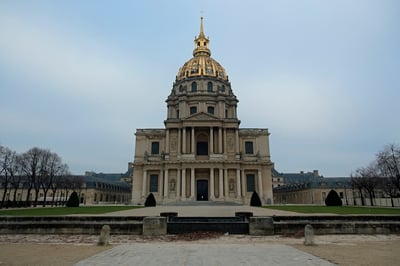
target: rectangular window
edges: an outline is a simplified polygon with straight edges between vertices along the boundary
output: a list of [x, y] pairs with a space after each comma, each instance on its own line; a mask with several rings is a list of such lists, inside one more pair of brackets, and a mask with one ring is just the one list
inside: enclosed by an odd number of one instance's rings
[[214, 114], [214, 107], [210, 106], [208, 108], [208, 113], [210, 114]]
[[150, 175], [150, 190], [148, 191], [153, 192], [158, 192], [158, 175]]
[[246, 141], [245, 144], [245, 153], [248, 154], [252, 154], [254, 153], [253, 148], [253, 142], [251, 141]]
[[190, 107], [190, 113], [191, 115], [197, 113], [197, 107], [193, 106], [194, 107]]
[[255, 175], [253, 174], [247, 174], [246, 177], [247, 188], [247, 192], [251, 192], [255, 191]]
[[151, 154], [159, 154], [159, 142], [152, 142], [151, 145]]
[[344, 198], [344, 196], [343, 192], [339, 192], [340, 198]]

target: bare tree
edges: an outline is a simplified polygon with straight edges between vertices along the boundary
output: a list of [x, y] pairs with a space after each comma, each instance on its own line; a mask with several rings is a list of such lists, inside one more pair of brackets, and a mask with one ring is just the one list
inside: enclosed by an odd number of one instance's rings
[[[21, 159], [21, 155], [17, 155], [15, 159], [15, 163], [13, 165], [11, 172], [12, 172], [11, 179], [10, 183], [12, 188], [14, 189], [13, 196], [13, 201], [15, 206], [19, 206], [19, 204], [17, 201], [17, 195], [18, 189], [19, 189], [21, 184], [22, 184], [23, 177], [21, 167], [21, 163], [20, 165]], [[19, 198], [18, 200], [22, 202], [22, 198]]]
[[391, 202], [391, 206], [394, 207], [394, 203], [393, 199], [398, 196], [399, 191], [398, 190], [393, 183], [389, 178], [383, 177], [384, 178], [380, 178], [379, 182], [380, 182], [378, 186], [385, 194], [386, 195], [390, 197]]
[[38, 177], [40, 169], [40, 158], [43, 152], [40, 148], [35, 147], [22, 154], [21, 159], [21, 165], [24, 175], [26, 175], [28, 183], [28, 188], [27, 192], [26, 201], [29, 204], [31, 200], [31, 192], [33, 188], [36, 194], [35, 195], [34, 206], [36, 206], [40, 187], [38, 180]]
[[[64, 181], [65, 177], [70, 175], [68, 170], [68, 166], [65, 164], [60, 163], [54, 170], [56, 170], [52, 172], [53, 177], [52, 178], [52, 182], [50, 183], [50, 187], [53, 195], [52, 197], [52, 201], [51, 205], [53, 206], [55, 202], [56, 198], [55, 199], [57, 191], [63, 189]], [[57, 197], [57, 201], [59, 200]]]
[[[3, 187], [3, 194], [1, 203], [1, 207], [5, 205], [6, 197], [9, 193], [9, 187], [11, 190], [11, 182], [15, 174], [16, 157], [17, 155], [15, 151], [13, 151], [6, 147], [0, 146], [0, 170], [1, 184]], [[7, 207], [9, 206], [10, 198], [9, 196], [7, 199]]]
[[375, 191], [378, 185], [379, 181], [379, 173], [378, 168], [375, 162], [370, 163], [367, 167], [361, 167], [356, 170], [355, 173], [356, 178], [354, 178], [356, 183], [356, 187], [357, 187], [359, 191], [365, 190], [367, 193], [369, 197], [371, 206], [374, 206]]
[[376, 155], [377, 159], [377, 163], [382, 176], [389, 178], [395, 188], [400, 191], [400, 146], [396, 144], [390, 144], [385, 146], [383, 150]]
[[363, 183], [362, 178], [354, 174], [351, 174], [351, 184], [353, 191], [353, 204], [356, 205], [357, 205], [356, 198], [354, 195], [354, 190], [357, 190], [359, 193], [361, 201], [361, 205], [364, 206], [365, 204], [365, 202], [363, 192]]

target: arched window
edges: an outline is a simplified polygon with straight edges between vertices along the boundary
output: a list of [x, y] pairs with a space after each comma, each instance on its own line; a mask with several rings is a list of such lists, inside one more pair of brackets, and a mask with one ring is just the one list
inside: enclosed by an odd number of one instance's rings
[[191, 86], [192, 92], [196, 92], [197, 90], [197, 83], [196, 82], [192, 82]]
[[152, 175], [154, 174], [150, 175], [150, 187], [149, 192], [158, 192], [158, 175]]
[[255, 175], [253, 174], [247, 174], [246, 177], [247, 188], [247, 192], [251, 192], [255, 191]]
[[208, 155], [208, 136], [204, 134], [200, 134], [197, 138], [196, 155]]
[[213, 83], [212, 82], [208, 82], [207, 87], [208, 92], [212, 92], [213, 90]]

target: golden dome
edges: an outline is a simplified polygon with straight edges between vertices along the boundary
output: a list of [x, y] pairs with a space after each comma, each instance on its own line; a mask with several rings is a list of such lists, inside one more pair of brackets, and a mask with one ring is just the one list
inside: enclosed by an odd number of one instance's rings
[[228, 79], [224, 68], [215, 60], [211, 56], [211, 52], [208, 46], [209, 42], [209, 39], [205, 37], [203, 27], [203, 18], [201, 17], [200, 29], [200, 33], [198, 37], [196, 37], [194, 41], [195, 47], [193, 51], [193, 57], [188, 61], [179, 69], [177, 77], [177, 81], [183, 80], [187, 78], [204, 76], [205, 77], [212, 77], [220, 79], [227, 81]]

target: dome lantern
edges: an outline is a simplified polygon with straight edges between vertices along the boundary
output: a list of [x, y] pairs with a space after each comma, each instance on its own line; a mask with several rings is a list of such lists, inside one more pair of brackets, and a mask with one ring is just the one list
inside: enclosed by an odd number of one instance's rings
[[196, 56], [194, 57], [201, 55], [211, 56], [211, 52], [208, 46], [209, 42], [209, 39], [205, 37], [203, 25], [203, 17], [201, 17], [200, 30], [199, 36], [195, 38], [194, 42], [195, 46], [195, 48], [193, 52], [193, 56]]

